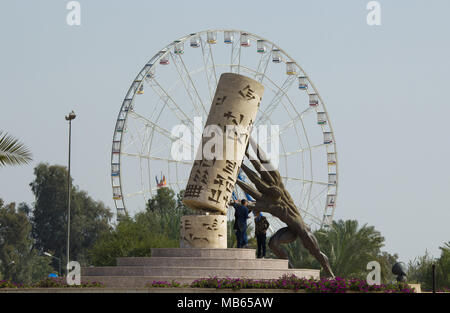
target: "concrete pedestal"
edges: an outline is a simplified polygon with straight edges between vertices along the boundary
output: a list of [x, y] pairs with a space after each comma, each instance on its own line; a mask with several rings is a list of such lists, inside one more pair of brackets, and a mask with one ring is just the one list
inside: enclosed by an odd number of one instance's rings
[[81, 281], [95, 281], [104, 283], [106, 287], [113, 287], [134, 288], [143, 287], [154, 280], [171, 282], [173, 280], [183, 283], [190, 283], [197, 279], [213, 277], [228, 278], [274, 279], [293, 274], [299, 277], [319, 279], [320, 270], [308, 269], [288, 269], [288, 260], [276, 259], [255, 259], [255, 249], [239, 249], [233, 248], [229, 249], [187, 248], [154, 248], [151, 257], [117, 258], [117, 266], [103, 267], [94, 267], [82, 268], [81, 275]]

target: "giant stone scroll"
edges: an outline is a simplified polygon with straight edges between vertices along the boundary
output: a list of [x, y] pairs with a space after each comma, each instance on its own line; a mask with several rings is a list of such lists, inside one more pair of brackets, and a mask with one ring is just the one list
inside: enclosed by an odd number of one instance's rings
[[[238, 172], [244, 156], [253, 123], [265, 88], [258, 82], [248, 77], [233, 73], [223, 73], [220, 78], [205, 126], [206, 131], [210, 125], [210, 129], [220, 128], [223, 133], [223, 141], [222, 158], [207, 156], [204, 151], [209, 151], [208, 141], [214, 136], [206, 137], [204, 132], [196, 159], [193, 165], [185, 191], [183, 203], [193, 209], [220, 215], [226, 215], [228, 203], [231, 199]], [[214, 149], [221, 149], [216, 145]]]

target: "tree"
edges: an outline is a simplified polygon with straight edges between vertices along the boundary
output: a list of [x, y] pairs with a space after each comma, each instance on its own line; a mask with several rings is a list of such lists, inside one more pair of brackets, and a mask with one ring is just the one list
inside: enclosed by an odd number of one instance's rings
[[31, 235], [31, 224], [25, 212], [17, 209], [14, 203], [4, 206], [0, 198], [0, 272], [2, 272], [3, 279], [8, 279], [20, 283], [31, 283], [45, 278], [52, 270], [48, 258], [40, 255], [33, 248], [33, 241]]
[[121, 220], [114, 230], [104, 234], [95, 244], [90, 253], [90, 258], [93, 264], [97, 266], [114, 265], [117, 257], [129, 257], [150, 256], [151, 252], [151, 248], [166, 247], [179, 247], [180, 222], [183, 215], [195, 214], [195, 212], [182, 204], [183, 190], [175, 196], [175, 192], [169, 188], [165, 187], [158, 189], [156, 195], [148, 201], [145, 211], [136, 214], [132, 218], [128, 216]]
[[170, 188], [163, 187], [165, 188], [158, 188], [155, 196], [148, 200], [147, 206], [147, 210], [160, 213], [173, 211], [177, 204], [175, 198], [174, 200], [175, 192]]
[[195, 211], [187, 207], [181, 202], [184, 194], [184, 190], [182, 190], [177, 194], [177, 198], [175, 200], [175, 193], [172, 189], [165, 187], [158, 189], [156, 195], [150, 199], [147, 204], [146, 211], [136, 214], [135, 219], [136, 221], [145, 220], [156, 233], [164, 234], [168, 236], [168, 238], [179, 241], [181, 217], [185, 215], [197, 214]]
[[398, 262], [399, 257], [397, 253], [393, 254], [393, 255], [387, 252], [383, 251], [381, 253], [376, 259], [380, 264], [381, 268], [381, 272], [382, 282], [384, 283], [388, 283], [392, 282], [396, 280], [396, 276], [392, 273], [392, 268], [394, 264]]
[[10, 165], [14, 165], [27, 164], [32, 160], [32, 156], [28, 148], [13, 137], [7, 134], [0, 131], [0, 166]]
[[[50, 165], [41, 163], [34, 168], [35, 179], [30, 185], [36, 199], [32, 213], [33, 236], [36, 240], [35, 245], [38, 250], [42, 252], [47, 251], [53, 251], [54, 255], [60, 258], [65, 265], [67, 237], [67, 183], [68, 173], [65, 167], [56, 165]], [[94, 244], [102, 232], [109, 231], [109, 222], [112, 216], [110, 210], [104, 206], [103, 202], [96, 202], [84, 192], [72, 185], [71, 214], [71, 229], [70, 254], [73, 260], [77, 260], [83, 264], [87, 262], [87, 252]]]
[[[382, 279], [387, 282], [391, 277], [388, 268], [393, 259], [396, 260], [397, 256], [392, 256], [387, 253], [382, 254], [381, 249], [384, 244], [384, 237], [372, 226], [363, 225], [361, 228], [356, 220], [334, 221], [329, 230], [319, 230], [314, 233], [323, 252], [328, 255], [331, 267], [336, 276], [344, 277], [348, 278], [352, 277], [365, 279], [368, 273], [366, 269], [367, 263], [374, 260], [380, 262]], [[287, 245], [288, 254], [293, 266], [297, 268], [315, 268], [320, 269], [319, 265], [298, 240]]]
[[438, 248], [441, 250], [441, 255], [437, 263], [437, 284], [441, 289], [445, 287], [446, 288], [450, 290], [450, 241]]
[[441, 254], [439, 258], [432, 258], [426, 250], [425, 254], [416, 258], [408, 263], [407, 277], [409, 282], [420, 283], [423, 290], [432, 290], [432, 265], [436, 265], [436, 285], [437, 289], [450, 289], [450, 242], [446, 242], [442, 247], [439, 247]]
[[194, 210], [186, 206], [182, 203], [182, 201], [184, 197], [185, 190], [181, 190], [177, 195], [176, 206], [176, 210], [179, 211], [181, 216], [188, 215], [194, 215], [199, 213], [195, 211], [197, 210]]
[[165, 234], [154, 230], [149, 219], [145, 219], [140, 215], [141, 218], [134, 219], [128, 218], [121, 220], [115, 229], [108, 233], [104, 233], [94, 245], [89, 254], [92, 264], [96, 266], [111, 266], [116, 265], [116, 258], [121, 257], [142, 257], [151, 256], [151, 248], [174, 247], [179, 247], [178, 240], [169, 237]]

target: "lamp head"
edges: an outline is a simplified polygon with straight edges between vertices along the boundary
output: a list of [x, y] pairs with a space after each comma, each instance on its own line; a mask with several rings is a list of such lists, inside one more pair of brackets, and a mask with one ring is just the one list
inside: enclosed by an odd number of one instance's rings
[[65, 119], [69, 121], [75, 119], [76, 115], [73, 110], [68, 114], [70, 115], [66, 116], [65, 115]]
[[406, 275], [404, 267], [401, 262], [396, 262], [392, 268], [392, 273], [396, 275], [397, 275], [397, 281], [400, 282], [406, 282]]

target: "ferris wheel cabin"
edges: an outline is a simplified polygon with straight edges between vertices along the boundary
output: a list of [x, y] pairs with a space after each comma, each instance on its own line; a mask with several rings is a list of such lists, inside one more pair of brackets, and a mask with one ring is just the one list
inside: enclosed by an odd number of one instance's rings
[[333, 137], [331, 132], [325, 132], [323, 133], [324, 135], [324, 144], [329, 144], [333, 143]]
[[192, 38], [191, 36], [190, 43], [190, 47], [196, 48], [200, 47], [200, 38], [199, 36], [195, 34], [191, 34]]
[[317, 115], [317, 124], [320, 125], [325, 125], [327, 122], [326, 113], [324, 112], [318, 112]]
[[166, 53], [166, 51], [160, 51], [160, 53], [162, 56], [160, 59], [159, 63], [162, 65], [168, 65], [169, 63], [169, 57]]
[[308, 82], [306, 77], [305, 76], [301, 76], [299, 77], [298, 78], [298, 88], [302, 90], [306, 90], [308, 87]]
[[328, 153], [327, 154], [327, 159], [328, 165], [335, 165], [337, 160], [336, 159], [336, 154], [334, 152], [330, 152]]
[[121, 189], [120, 186], [114, 186], [113, 189], [113, 198], [114, 200], [118, 200], [122, 199]]
[[118, 163], [112, 163], [111, 166], [112, 164], [111, 176], [119, 176], [120, 174], [120, 164]]
[[266, 45], [264, 40], [257, 40], [257, 53], [265, 53], [266, 51]]
[[333, 207], [335, 206], [336, 196], [335, 194], [328, 194], [327, 197], [327, 206], [329, 207]]
[[337, 182], [337, 174], [335, 173], [329, 173], [328, 176], [328, 185], [331, 186], [335, 186]]
[[314, 93], [309, 95], [309, 105], [313, 107], [318, 106], [319, 102], [318, 95]]
[[120, 146], [121, 142], [119, 141], [113, 141], [112, 152], [114, 154], [119, 154], [120, 152]]
[[177, 41], [173, 42], [175, 43], [174, 48], [174, 54], [178, 54], [179, 55], [184, 53], [184, 43], [179, 41], [178, 39]]
[[295, 75], [297, 74], [296, 67], [294, 62], [286, 62], [286, 74], [289, 75]]
[[246, 33], [241, 33], [240, 40], [240, 45], [244, 47], [248, 47], [250, 46], [250, 42], [249, 35]]
[[233, 43], [234, 37], [234, 36], [233, 32], [229, 31], [225, 31], [224, 34], [224, 43], [229, 44]]
[[118, 119], [116, 125], [116, 131], [118, 132], [122, 132], [124, 128], [125, 120], [126, 119]]
[[279, 49], [273, 49], [272, 52], [272, 62], [275, 63], [280, 63], [282, 60], [281, 53]]
[[216, 44], [217, 42], [217, 32], [213, 31], [209, 32], [207, 32], [207, 43], [210, 44]]

